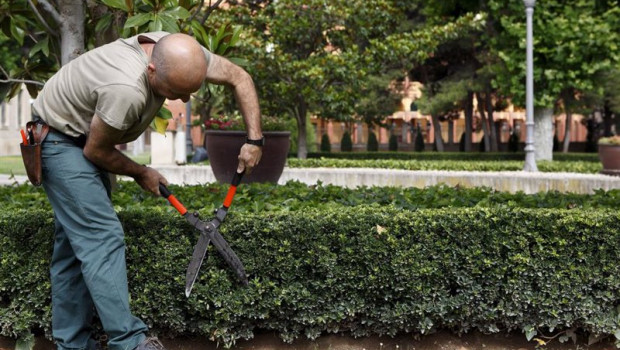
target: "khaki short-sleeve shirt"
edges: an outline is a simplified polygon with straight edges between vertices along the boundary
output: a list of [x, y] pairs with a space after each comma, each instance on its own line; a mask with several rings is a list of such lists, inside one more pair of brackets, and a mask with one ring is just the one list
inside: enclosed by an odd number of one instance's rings
[[[122, 143], [133, 141], [142, 134], [150, 124], [166, 99], [153, 93], [149, 85], [147, 74], [148, 57], [140, 45], [141, 42], [156, 42], [169, 33], [163, 32], [155, 32], [142, 34], [125, 39], [120, 39], [87, 52], [65, 65], [47, 82], [33, 104], [33, 112], [54, 128], [70, 136], [88, 135], [92, 119], [95, 114], [111, 127], [125, 132], [121, 140]], [[204, 49], [208, 62], [211, 53]]]

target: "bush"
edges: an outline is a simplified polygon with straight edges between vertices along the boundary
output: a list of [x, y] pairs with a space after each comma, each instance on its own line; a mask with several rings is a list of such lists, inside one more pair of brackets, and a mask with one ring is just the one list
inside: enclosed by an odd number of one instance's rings
[[[260, 330], [275, 331], [287, 342], [302, 336], [313, 339], [325, 332], [340, 333], [347, 332], [355, 336], [386, 335], [408, 332], [425, 334], [437, 329], [449, 329], [459, 333], [474, 330], [491, 333], [501, 330], [564, 329], [574, 327], [591, 333], [609, 335], [620, 330], [616, 303], [620, 288], [620, 215], [617, 210], [548, 210], [473, 208], [405, 211], [388, 206], [366, 205], [349, 208], [338, 206], [278, 214], [236, 215], [233, 211], [220, 230], [244, 263], [250, 279], [250, 287], [242, 288], [214, 250], [206, 258], [191, 298], [184, 297], [184, 276], [197, 232], [180, 217], [156, 208], [123, 210], [118, 214], [126, 231], [128, 271], [132, 310], [158, 333], [167, 336], [206, 336], [227, 346]], [[0, 332], [6, 336], [22, 335], [37, 327], [50, 333], [50, 310], [48, 270], [53, 231], [53, 216], [49, 210], [2, 211], [0, 216]], [[201, 211], [202, 216], [211, 216], [211, 212]]]
[[420, 152], [424, 151], [425, 147], [424, 137], [423, 136], [420, 128], [418, 126], [416, 133], [414, 148], [414, 149], [416, 152]]
[[[411, 210], [427, 208], [465, 208], [469, 207], [490, 208], [528, 208], [587, 209], [606, 208], [620, 210], [620, 189], [605, 191], [598, 191], [592, 195], [584, 194], [564, 193], [552, 191], [533, 194], [498, 192], [489, 188], [452, 187], [447, 185], [430, 186], [425, 188], [376, 186], [353, 189], [324, 184], [308, 185], [298, 182], [290, 181], [284, 185], [270, 184], [245, 184], [239, 187], [233, 204], [235, 213], [268, 213], [302, 211], [312, 208], [323, 208], [336, 204], [346, 206], [356, 206], [364, 204], [390, 205], [403, 210]], [[170, 185], [171, 190], [187, 208], [203, 208], [208, 212], [212, 212], [220, 205], [227, 192], [229, 185], [225, 184], [212, 183], [203, 185], [189, 186]], [[125, 210], [149, 207], [155, 207], [174, 215], [174, 209], [162, 198], [155, 197], [144, 191], [134, 182], [119, 181], [118, 190], [112, 194], [112, 202], [117, 210]], [[27, 185], [18, 186], [0, 186], [0, 200], [5, 211], [16, 210], [26, 207], [51, 209], [42, 189]]]
[[372, 152], [377, 152], [379, 148], [379, 146], [377, 138], [374, 132], [370, 131], [368, 136], [367, 151]]
[[393, 134], [389, 136], [389, 142], [388, 147], [389, 151], [390, 151], [394, 152], [398, 150], [398, 143], [397, 136]]
[[[435, 170], [458, 171], [522, 171], [524, 160], [501, 161], [495, 160], [481, 160], [474, 162], [470, 160], [445, 160], [441, 159], [435, 160], [400, 159], [333, 159], [325, 157], [320, 159], [288, 159], [287, 164], [291, 168], [312, 167], [357, 168], [363, 167], [368, 168], [399, 169], [404, 170]], [[597, 173], [602, 170], [602, 164], [589, 161], [555, 161], [541, 161], [537, 162], [538, 169], [543, 172], [554, 172]]]
[[519, 135], [517, 135], [517, 133], [513, 131], [514, 132], [511, 132], [508, 142], [508, 150], [511, 152], [518, 152], [519, 150]]
[[[511, 161], [524, 161], [525, 157], [525, 153], [521, 152], [516, 153], [510, 152], [495, 152], [491, 153], [471, 152], [449, 152], [427, 153], [405, 152], [355, 152], [353, 153], [308, 153], [308, 158], [322, 158], [355, 159], [370, 159], [413, 160], [440, 161], [446, 161], [450, 160], [459, 161], [469, 161], [473, 162], [484, 161], [494, 161], [498, 162]], [[558, 153], [553, 155], [554, 162], [587, 162], [596, 163], [600, 162], [597, 154], [585, 153]]]
[[331, 152], [331, 143], [327, 134], [323, 134], [321, 140], [321, 144], [320, 146], [321, 152]]
[[344, 132], [341, 141], [341, 151], [344, 152], [351, 152], [353, 148], [352, 140], [350, 135], [349, 132]]

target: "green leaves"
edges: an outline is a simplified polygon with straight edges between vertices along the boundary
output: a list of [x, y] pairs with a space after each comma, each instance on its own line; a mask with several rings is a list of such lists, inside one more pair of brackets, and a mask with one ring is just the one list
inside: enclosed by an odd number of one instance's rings
[[[620, 9], [616, 4], [605, 9], [597, 8], [595, 2], [579, 1], [569, 7], [558, 1], [537, 2], [534, 12], [534, 73], [536, 106], [543, 107], [553, 106], [560, 97], [561, 92], [571, 88], [581, 93], [595, 90], [600, 86], [597, 76], [598, 72], [607, 70], [619, 63], [620, 25], [616, 15]], [[502, 24], [492, 47], [498, 54], [505, 65], [496, 69], [498, 85], [504, 94], [514, 95], [514, 101], [520, 105], [524, 104], [525, 89], [523, 80], [525, 75], [525, 17], [522, 4], [518, 3], [496, 7], [492, 0], [490, 16]]]
[[[159, 207], [134, 207], [118, 213], [126, 233], [128, 275], [133, 311], [156, 331], [172, 336], [206, 336], [228, 347], [260, 331], [273, 331], [289, 342], [304, 336], [311, 339], [325, 332], [349, 333], [356, 336], [413, 333], [425, 334], [438, 330], [496, 332], [500, 330], [522, 330], [528, 339], [544, 335], [545, 330], [570, 336], [577, 331], [595, 336], [615, 334], [620, 327], [615, 304], [620, 284], [620, 219], [617, 210], [585, 210], [498, 208], [482, 207], [405, 210], [391, 206], [361, 204], [353, 207], [334, 205], [280, 213], [231, 213], [220, 230], [244, 263], [251, 280], [248, 289], [238, 286], [222, 258], [211, 248], [191, 297], [185, 299], [183, 278], [197, 232], [180, 217]], [[4, 335], [28, 334], [33, 327], [50, 332], [49, 287], [48, 272], [53, 232], [53, 215], [50, 210], [6, 211], [0, 217], [0, 298], [0, 330]], [[211, 207], [205, 207], [200, 213], [202, 217], [212, 216]]]
[[134, 29], [140, 32], [144, 32], [148, 27], [148, 31], [165, 31], [175, 33], [180, 31], [179, 22], [191, 17], [188, 10], [178, 5], [178, 1], [167, 1], [164, 7], [160, 8], [155, 7], [151, 4], [147, 2], [147, 7], [141, 12], [129, 17], [125, 23], [124, 28], [127, 29]]

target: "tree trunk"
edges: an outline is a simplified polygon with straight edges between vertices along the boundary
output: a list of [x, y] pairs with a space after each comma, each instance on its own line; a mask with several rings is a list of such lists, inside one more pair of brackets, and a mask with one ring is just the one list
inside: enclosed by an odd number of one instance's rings
[[464, 148], [465, 152], [470, 152], [472, 149], [473, 120], [473, 92], [468, 91], [465, 103], [465, 144]]
[[542, 160], [553, 160], [553, 108], [545, 107], [541, 108], [536, 106], [534, 109], [534, 118], [535, 126], [534, 135], [535, 157], [537, 161]]
[[62, 20], [59, 24], [60, 28], [61, 44], [61, 64], [64, 65], [84, 52], [85, 46], [85, 2], [80, 0], [58, 0], [58, 7], [60, 16]]
[[572, 114], [570, 108], [566, 108], [566, 115], [564, 132], [563, 147], [563, 153], [568, 153], [571, 140]]
[[[607, 100], [604, 105], [603, 112], [603, 136], [606, 137], [612, 136], [612, 129], [613, 121], [612, 117], [613, 113], [611, 110], [610, 104]], [[618, 126], [616, 126], [616, 134], [620, 134], [620, 129], [619, 131]], [[616, 115], [616, 119], [620, 118], [618, 117], [620, 116]]]
[[119, 34], [117, 28], [121, 27], [127, 16], [122, 12], [118, 11], [114, 12], [107, 5], [95, 0], [87, 0], [88, 11], [92, 22], [96, 23], [107, 14], [112, 14], [113, 17], [111, 25], [105, 30], [94, 33], [94, 42], [96, 48], [111, 42], [119, 38]]
[[495, 127], [494, 116], [494, 110], [490, 85], [488, 83], [486, 94], [486, 103], [487, 117], [490, 128], [490, 143], [492, 152], [498, 152], [498, 146], [499, 146], [497, 134], [497, 128]]
[[480, 93], [476, 93], [476, 95], [478, 102], [478, 109], [480, 113], [482, 121], [483, 133], [484, 142], [485, 150], [488, 153], [490, 150], [489, 126], [485, 113], [482, 95]]
[[562, 150], [563, 153], [568, 153], [569, 148], [571, 140], [572, 116], [572, 109], [574, 97], [574, 91], [570, 89], [562, 92], [562, 98], [566, 115], [565, 121], [564, 136]]
[[443, 152], [444, 150], [443, 140], [442, 138], [441, 127], [439, 119], [436, 114], [431, 114], [433, 126], [435, 140], [435, 144], [438, 152]]
[[303, 98], [303, 96], [300, 96], [300, 101], [295, 111], [295, 117], [297, 122], [298, 132], [298, 144], [297, 155], [299, 159], [306, 159], [308, 151], [307, 150], [307, 146], [306, 137], [307, 139], [306, 130], [306, 121], [307, 107]]

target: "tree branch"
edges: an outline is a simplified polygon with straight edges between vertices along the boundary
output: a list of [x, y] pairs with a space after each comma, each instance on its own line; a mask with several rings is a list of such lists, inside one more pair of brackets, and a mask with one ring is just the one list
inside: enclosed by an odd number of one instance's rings
[[210, 4], [208, 8], [205, 12], [205, 14], [201, 21], [201, 25], [205, 25], [204, 24], [214, 10], [219, 7], [221, 3], [225, 1], [226, 0], [217, 0], [215, 4], [211, 5], [211, 0], [210, 0]]
[[38, 0], [40, 4], [41, 4], [43, 8], [53, 19], [59, 26], [63, 21], [59, 13], [58, 12], [51, 3], [46, 0]]
[[204, 0], [201, 0], [201, 1], [196, 11], [192, 15], [187, 22], [189, 25], [194, 20], [202, 8], [204, 4]]
[[37, 18], [45, 28], [52, 36], [57, 37], [58, 37], [58, 33], [51, 28], [48, 24], [47, 22], [42, 16], [32, 1], [33, 0], [28, 0], [28, 3]]
[[18, 83], [33, 84], [41, 86], [44, 86], [44, 83], [39, 81], [30, 80], [18, 79], [0, 79], [0, 83]]

